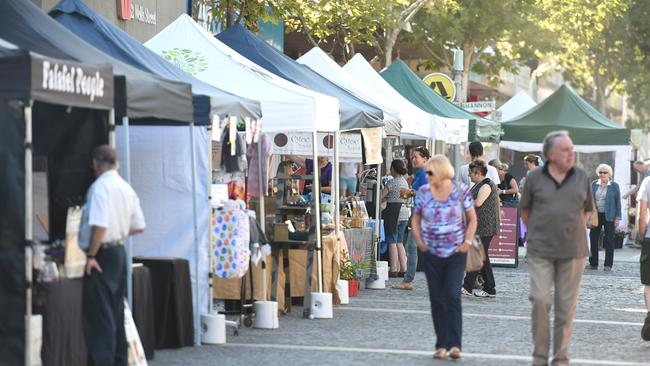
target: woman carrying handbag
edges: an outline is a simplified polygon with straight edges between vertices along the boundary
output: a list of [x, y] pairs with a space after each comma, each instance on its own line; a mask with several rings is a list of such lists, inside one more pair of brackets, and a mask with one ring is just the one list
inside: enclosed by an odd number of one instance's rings
[[434, 329], [436, 334], [436, 350], [433, 358], [442, 359], [449, 357], [456, 359], [461, 358], [462, 316], [460, 288], [466, 266], [467, 252], [472, 244], [477, 222], [472, 198], [465, 184], [456, 185], [452, 180], [454, 176], [454, 170], [445, 155], [436, 155], [428, 160], [424, 167], [428, 183], [419, 188], [416, 194], [412, 217], [412, 232], [421, 257], [428, 285]]

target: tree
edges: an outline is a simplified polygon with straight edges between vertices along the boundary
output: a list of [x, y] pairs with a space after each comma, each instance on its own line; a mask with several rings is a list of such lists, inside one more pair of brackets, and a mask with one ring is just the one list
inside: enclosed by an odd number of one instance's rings
[[569, 2], [561, 0], [542, 0], [541, 4], [542, 8], [549, 16], [543, 22], [542, 26], [557, 35], [556, 38], [560, 48], [547, 54], [562, 68], [564, 79], [572, 83], [582, 94], [595, 89], [597, 109], [605, 115], [607, 98], [613, 90], [622, 91], [623, 84], [620, 75], [625, 49], [625, 20], [624, 16], [628, 8], [629, 0], [574, 0]]
[[201, 6], [206, 6], [210, 11], [213, 17], [227, 28], [235, 24], [242, 23], [248, 28], [253, 30], [257, 29], [259, 19], [266, 21], [276, 22], [289, 14], [293, 13], [299, 6], [302, 1], [294, 0], [196, 0], [192, 0], [192, 14], [196, 15]]
[[[538, 21], [541, 11], [536, 2], [520, 0], [483, 1], [479, 0], [455, 0], [443, 7], [437, 6], [430, 6], [416, 16], [413, 22], [413, 32], [405, 37], [406, 41], [427, 51], [429, 57], [423, 63], [428, 69], [452, 69], [454, 49], [464, 50], [464, 85], [468, 85], [470, 69], [488, 76], [492, 85], [499, 82], [500, 71], [517, 71], [521, 64], [540, 57], [544, 48], [550, 48], [551, 44], [545, 40], [554, 39], [546, 30], [538, 26]], [[461, 100], [465, 101], [467, 97], [467, 87], [461, 93]]]

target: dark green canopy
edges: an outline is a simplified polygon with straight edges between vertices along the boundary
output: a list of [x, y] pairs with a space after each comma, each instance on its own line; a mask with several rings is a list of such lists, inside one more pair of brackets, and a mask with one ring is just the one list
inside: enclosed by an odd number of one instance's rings
[[414, 73], [409, 68], [402, 60], [397, 59], [387, 68], [381, 71], [380, 74], [393, 88], [412, 103], [427, 112], [443, 117], [469, 120], [469, 132], [468, 141], [478, 140], [488, 142], [498, 142], [501, 134], [501, 127], [499, 123], [482, 118], [463, 109], [449, 102], [435, 92], [428, 86]]
[[601, 114], [584, 100], [570, 87], [563, 84], [559, 89], [535, 107], [513, 120], [502, 123], [505, 133], [502, 140], [511, 141], [541, 143], [548, 132], [559, 130], [564, 130], [568, 131], [575, 145], [629, 145], [630, 134], [629, 130], [613, 122]]

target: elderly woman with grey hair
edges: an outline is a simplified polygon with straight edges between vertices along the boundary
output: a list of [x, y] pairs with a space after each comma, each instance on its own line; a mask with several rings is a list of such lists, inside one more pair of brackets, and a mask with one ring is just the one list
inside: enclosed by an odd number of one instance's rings
[[619, 185], [612, 180], [613, 172], [612, 168], [606, 164], [600, 164], [596, 170], [599, 178], [592, 182], [592, 192], [596, 206], [598, 218], [597, 225], [592, 227], [590, 231], [591, 253], [588, 269], [598, 269], [598, 244], [600, 235], [603, 228], [605, 233], [603, 244], [605, 251], [604, 271], [611, 271], [613, 263], [614, 251], [614, 232], [621, 218], [621, 195]]

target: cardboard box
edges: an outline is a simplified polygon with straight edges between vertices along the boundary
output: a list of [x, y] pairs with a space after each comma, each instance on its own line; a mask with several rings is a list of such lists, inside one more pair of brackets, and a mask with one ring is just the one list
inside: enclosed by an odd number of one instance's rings
[[274, 231], [273, 230], [274, 235], [273, 240], [276, 241], [285, 241], [289, 239], [288, 224], [282, 223], [276, 223], [273, 225]]

